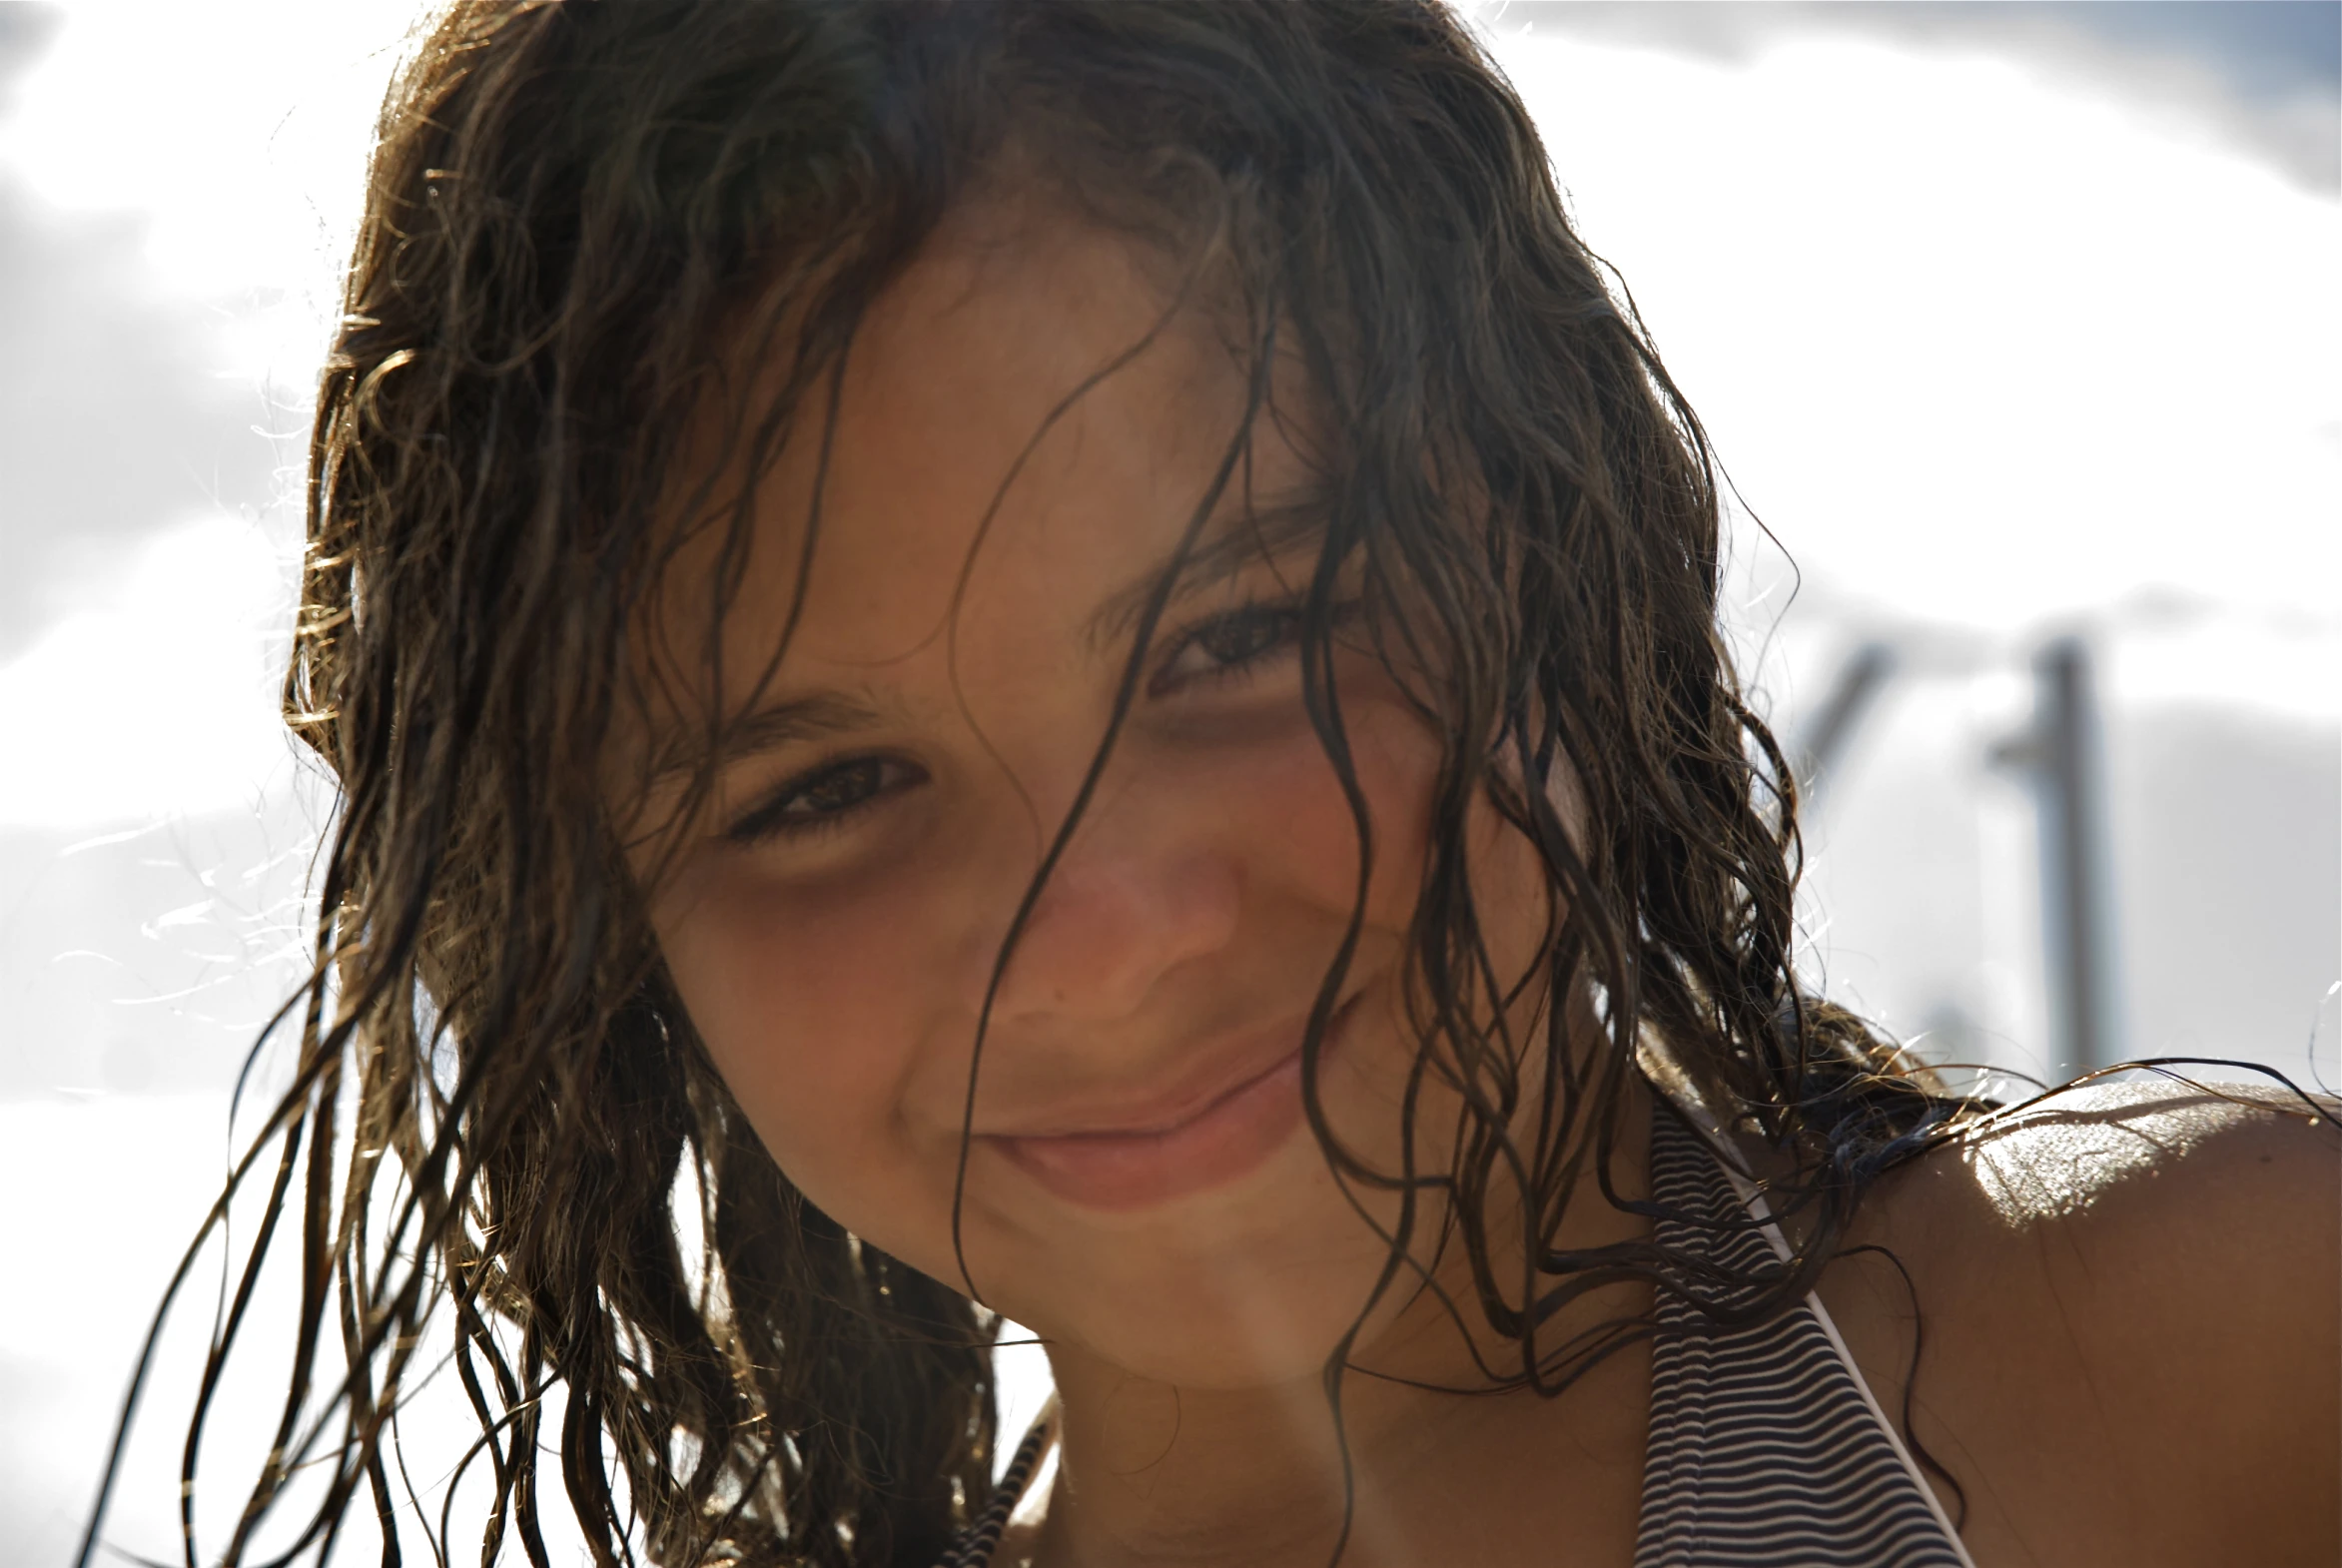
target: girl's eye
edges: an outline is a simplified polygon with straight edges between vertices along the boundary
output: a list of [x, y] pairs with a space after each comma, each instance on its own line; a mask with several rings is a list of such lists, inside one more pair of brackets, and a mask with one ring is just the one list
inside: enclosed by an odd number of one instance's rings
[[1160, 694], [1191, 680], [1233, 676], [1242, 673], [1267, 656], [1291, 646], [1297, 638], [1301, 616], [1297, 607], [1280, 605], [1248, 605], [1209, 619], [1186, 633], [1174, 647], [1151, 683], [1151, 691]]
[[727, 828], [724, 837], [743, 844], [784, 835], [801, 835], [834, 827], [859, 810], [926, 777], [916, 766], [895, 758], [867, 755], [828, 765], [790, 781]]

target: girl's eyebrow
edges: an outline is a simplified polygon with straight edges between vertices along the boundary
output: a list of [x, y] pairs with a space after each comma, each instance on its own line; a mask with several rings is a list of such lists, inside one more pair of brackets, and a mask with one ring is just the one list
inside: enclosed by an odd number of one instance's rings
[[1323, 486], [1312, 484], [1272, 504], [1251, 506], [1234, 514], [1226, 524], [1203, 536], [1183, 556], [1166, 555], [1107, 598], [1083, 625], [1082, 645], [1094, 655], [1116, 648], [1134, 629], [1165, 575], [1176, 569], [1177, 577], [1166, 608], [1222, 584], [1252, 566], [1275, 563], [1313, 542], [1323, 531], [1328, 502]]
[[710, 747], [704, 746], [705, 731], [678, 733], [669, 739], [651, 773], [652, 787], [704, 766], [716, 770], [784, 746], [877, 727], [884, 718], [875, 706], [843, 692], [825, 690], [766, 704], [726, 721]]

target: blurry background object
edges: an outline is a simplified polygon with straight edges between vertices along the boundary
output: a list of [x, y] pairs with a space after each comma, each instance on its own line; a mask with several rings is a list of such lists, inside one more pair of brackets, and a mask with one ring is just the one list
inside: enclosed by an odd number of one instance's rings
[[[1928, 1054], [2055, 1079], [2118, 1057], [2203, 1054], [2333, 1077], [2342, 922], [2342, 8], [2332, 4], [1514, 4], [1477, 15], [1530, 106], [1587, 240], [1617, 267], [1737, 487], [1728, 622], [1753, 687], [1811, 788], [1804, 910], [1812, 974]], [[273, 716], [297, 543], [301, 439], [373, 117], [412, 11], [405, 3], [200, 4], [0, 6], [0, 1174], [12, 1198], [0, 1222], [0, 1558], [30, 1568], [66, 1562], [148, 1309], [225, 1168], [229, 1085], [301, 961], [304, 881], [325, 803]], [[187, 1338], [167, 1364], [113, 1538], [172, 1557]], [[256, 1416], [232, 1405], [213, 1440], [222, 1512]], [[207, 1328], [217, 1263], [198, 1271], [187, 1339]]]
[[1841, 664], [1826, 693], [1801, 720], [1795, 738], [1787, 742], [1789, 762], [1800, 788], [1802, 805], [1809, 814], [1818, 809], [1822, 789], [1895, 668], [1894, 646], [1886, 641], [1874, 639], [1861, 643]]
[[2117, 949], [2109, 884], [2103, 748], [2092, 663], [2085, 640], [2071, 635], [2053, 638], [2034, 655], [2034, 709], [2025, 729], [1993, 746], [1989, 760], [2025, 775], [2033, 790], [2042, 922], [2042, 956], [2054, 1058], [2086, 1068], [2104, 1068], [2122, 1059], [2118, 1006]]

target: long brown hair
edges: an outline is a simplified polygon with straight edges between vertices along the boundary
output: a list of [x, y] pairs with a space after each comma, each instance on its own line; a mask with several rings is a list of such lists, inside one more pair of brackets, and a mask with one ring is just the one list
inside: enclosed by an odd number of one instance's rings
[[[990, 1313], [865, 1244], [798, 1195], [746, 1127], [666, 981], [621, 857], [608, 763], [613, 726], [653, 701], [638, 655], [683, 542], [674, 497], [720, 541], [705, 598], [720, 623], [746, 537], [746, 503], [677, 468], [679, 430], [712, 398], [736, 403], [718, 470], [763, 471], [786, 441], [814, 439], [858, 320], [950, 208], [1009, 167], [1210, 282], [1242, 366], [1289, 354], [1307, 371], [1330, 501], [1302, 626], [1309, 711], [1337, 774], [1351, 780], [1326, 649], [1341, 572], [1388, 587], [1383, 633], [1445, 748], [1410, 957], [1424, 1072], [1460, 1087], [1468, 1115], [1452, 1170], [1374, 1170], [1318, 1132], [1342, 1178], [1402, 1193], [1395, 1256], [1426, 1193], [1475, 1267], [1478, 1312], [1519, 1349], [1490, 1379], [1556, 1390], [1643, 1324], [1555, 1346], [1539, 1335], [1559, 1302], [1609, 1280], [1643, 1278], [1741, 1322], [1799, 1299], [1878, 1172], [1940, 1136], [1957, 1112], [1853, 1019], [1804, 995], [1792, 970], [1796, 792], [1778, 746], [1742, 698], [1716, 628], [1720, 517], [1710, 448], [1614, 279], [1574, 236], [1521, 103], [1457, 21], [1425, 0], [1195, 3], [461, 0], [428, 32], [390, 95], [310, 453], [309, 548], [285, 712], [341, 788], [321, 876], [315, 977], [284, 1020], [299, 1033], [298, 1075], [237, 1177], [274, 1177], [202, 1394], [206, 1406], [282, 1214], [298, 1218], [303, 1298], [282, 1430], [226, 1552], [237, 1563], [296, 1467], [322, 1456], [332, 1477], [304, 1540], [322, 1553], [363, 1494], [393, 1528], [386, 1438], [425, 1319], [449, 1320], [495, 1496], [482, 1561], [511, 1544], [541, 1565], [542, 1443], [558, 1441], [561, 1489], [603, 1562], [629, 1557], [628, 1518], [659, 1563], [927, 1563], [983, 1503], [994, 1453]], [[1787, 1160], [1780, 1199], [1806, 1210], [1795, 1257], [1750, 1279], [1715, 1281], [1647, 1243], [1563, 1256], [1551, 1244], [1569, 1202], [1618, 1197], [1610, 1170], [1639, 1042], [1657, 1036], [1702, 1095]], [[1589, 1067], [1561, 1038], [1512, 1039], [1476, 910], [1461, 837], [1467, 807], [1490, 798], [1543, 857], [1554, 893], [1542, 977], [1596, 989], [1606, 1034]], [[769, 368], [780, 391], [753, 405], [723, 379], [740, 362]], [[1490, 1234], [1499, 1180], [1525, 1195], [1511, 1237]], [[1501, 1278], [1490, 1258], [1526, 1251], [1531, 1277]], [[1582, 834], [1555, 810], [1558, 787], [1584, 804]]]

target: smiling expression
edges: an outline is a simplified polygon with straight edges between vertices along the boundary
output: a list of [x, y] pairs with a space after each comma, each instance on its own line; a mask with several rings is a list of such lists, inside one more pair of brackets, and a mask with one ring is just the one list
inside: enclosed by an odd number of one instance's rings
[[[1317, 550], [1305, 527], [1257, 525], [1309, 515], [1321, 482], [1276, 417], [1255, 419], [1248, 465], [1210, 516], [1143, 659], [1113, 748], [992, 989], [1011, 920], [1097, 759], [1133, 656], [1133, 623], [1244, 423], [1246, 379], [1207, 320], [1191, 309], [1051, 421], [1051, 410], [1160, 324], [1166, 299], [1124, 242], [1070, 223], [999, 210], [956, 218], [866, 316], [846, 365], [801, 615], [783, 653], [819, 442], [796, 438], [755, 490], [753, 543], [722, 635], [725, 669], [772, 676], [723, 693], [736, 724], [709, 800], [653, 891], [651, 917], [671, 977], [720, 1074], [788, 1177], [853, 1232], [940, 1279], [972, 1278], [989, 1304], [1057, 1341], [1168, 1381], [1216, 1384], [1312, 1372], [1361, 1305], [1388, 1251], [1340, 1189], [1302, 1113], [1300, 1046], [1312, 1004], [1358, 905], [1360, 850], [1352, 810], [1302, 704], [1297, 605]], [[1360, 937], [1319, 1056], [1316, 1096], [1334, 1136], [1383, 1170], [1401, 1165], [1400, 1101], [1415, 1052], [1400, 1004], [1400, 960], [1422, 868], [1439, 745], [1376, 656], [1336, 627], [1331, 667], [1375, 846]], [[1477, 893], [1498, 949], [1526, 969], [1547, 911], [1527, 852], [1484, 811], [1471, 828]], [[1437, 1169], [1452, 1116], [1433, 1087], [1417, 1117], [1417, 1167]], [[682, 570], [669, 616], [686, 627], [704, 579]], [[966, 1132], [966, 1169], [957, 1251], [952, 1218]]]

